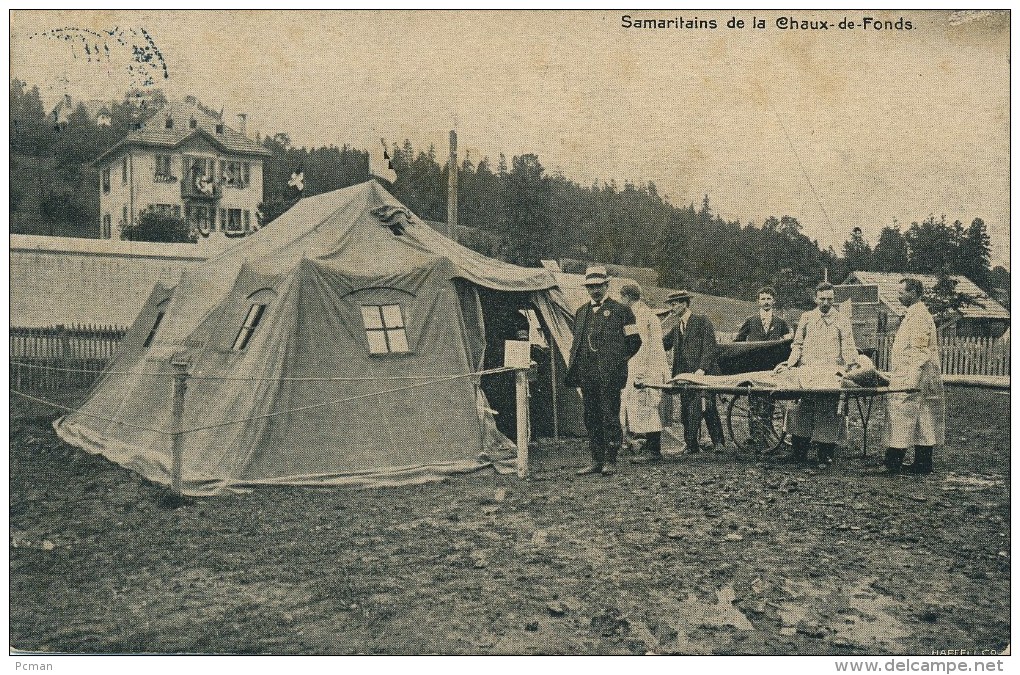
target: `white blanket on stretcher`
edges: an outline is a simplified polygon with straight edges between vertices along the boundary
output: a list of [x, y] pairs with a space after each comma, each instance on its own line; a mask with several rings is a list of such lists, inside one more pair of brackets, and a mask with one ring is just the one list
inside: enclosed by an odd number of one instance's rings
[[855, 385], [845, 380], [835, 367], [830, 366], [825, 368], [811, 367], [800, 367], [787, 370], [777, 375], [772, 371], [762, 371], [729, 375], [713, 375], [677, 374], [671, 382], [711, 387], [738, 387], [749, 386], [767, 389], [794, 390], [841, 390]]

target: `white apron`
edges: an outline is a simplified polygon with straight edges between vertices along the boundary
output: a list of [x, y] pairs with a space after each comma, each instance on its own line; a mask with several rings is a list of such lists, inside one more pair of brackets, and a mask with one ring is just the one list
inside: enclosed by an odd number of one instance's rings
[[890, 387], [917, 387], [918, 393], [896, 393], [888, 395], [883, 443], [888, 447], [905, 449], [915, 445], [929, 446], [942, 445], [945, 440], [945, 422], [946, 410], [944, 386], [940, 370], [940, 360], [936, 328], [930, 313], [923, 303], [918, 301], [908, 309], [895, 336], [891, 357]]
[[662, 328], [659, 319], [643, 301], [637, 301], [631, 306], [642, 342], [640, 349], [628, 363], [628, 380], [621, 397], [621, 424], [625, 431], [636, 434], [661, 432], [663, 427], [660, 405], [662, 397], [661, 389], [635, 389], [634, 384], [639, 381], [649, 384], [662, 384], [667, 381], [669, 370], [663, 345]]

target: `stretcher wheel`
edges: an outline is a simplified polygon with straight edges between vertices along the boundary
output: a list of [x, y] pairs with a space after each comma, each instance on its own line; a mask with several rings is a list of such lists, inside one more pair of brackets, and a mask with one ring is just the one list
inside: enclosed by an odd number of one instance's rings
[[726, 421], [729, 434], [731, 439], [737, 447], [747, 451], [762, 453], [773, 453], [781, 450], [785, 437], [786, 402], [763, 395], [752, 395], [738, 394], [731, 397], [727, 407]]

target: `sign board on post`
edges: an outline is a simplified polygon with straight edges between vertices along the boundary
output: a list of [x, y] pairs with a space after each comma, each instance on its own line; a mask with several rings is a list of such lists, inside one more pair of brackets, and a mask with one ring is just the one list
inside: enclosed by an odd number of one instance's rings
[[505, 340], [504, 365], [506, 367], [521, 369], [528, 369], [531, 363], [530, 354], [530, 341], [525, 341]]

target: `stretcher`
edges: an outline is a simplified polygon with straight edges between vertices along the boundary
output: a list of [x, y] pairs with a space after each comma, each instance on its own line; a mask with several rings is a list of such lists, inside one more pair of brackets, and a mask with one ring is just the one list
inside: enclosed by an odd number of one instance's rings
[[[674, 394], [691, 391], [718, 396], [720, 405], [725, 407], [725, 425], [730, 439], [738, 449], [763, 454], [778, 453], [787, 441], [787, 418], [795, 403], [805, 396], [840, 396], [839, 410], [844, 423], [843, 444], [849, 449], [859, 451], [862, 458], [867, 455], [869, 435], [877, 401], [890, 394], [918, 390], [881, 384], [870, 386], [857, 384], [853, 379], [834, 374], [798, 373], [794, 369], [778, 376], [771, 371], [723, 375], [705, 375], [683, 374], [662, 385], [646, 385]], [[857, 417], [847, 413], [856, 409]], [[879, 383], [884, 379], [878, 374]]]

